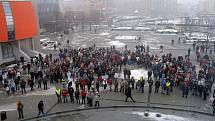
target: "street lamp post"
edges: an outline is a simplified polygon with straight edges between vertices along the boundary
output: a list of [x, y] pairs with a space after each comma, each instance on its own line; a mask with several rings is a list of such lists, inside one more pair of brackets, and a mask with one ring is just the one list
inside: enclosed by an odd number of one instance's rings
[[148, 97], [147, 104], [148, 108], [150, 105], [150, 101], [152, 89], [153, 84], [153, 80], [151, 78], [148, 80], [149, 86]]

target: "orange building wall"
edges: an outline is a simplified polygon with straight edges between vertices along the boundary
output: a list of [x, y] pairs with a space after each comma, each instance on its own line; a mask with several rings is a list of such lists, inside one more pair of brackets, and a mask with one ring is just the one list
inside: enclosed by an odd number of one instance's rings
[[37, 35], [37, 25], [36, 18], [32, 3], [27, 1], [23, 1], [21, 2], [10, 2], [11, 10], [12, 10], [12, 14], [14, 19], [15, 29], [15, 34], [16, 40], [19, 40], [27, 38], [31, 38]]
[[7, 29], [6, 25], [6, 21], [3, 8], [1, 1], [0, 4], [0, 42], [7, 42], [8, 38]]

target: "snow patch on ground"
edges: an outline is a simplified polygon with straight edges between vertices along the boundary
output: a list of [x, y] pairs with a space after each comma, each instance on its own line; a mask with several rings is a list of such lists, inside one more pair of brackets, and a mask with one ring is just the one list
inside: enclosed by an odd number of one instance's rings
[[147, 76], [147, 72], [148, 74], [147, 70], [141, 69], [134, 69], [136, 70], [131, 70], [131, 77], [135, 77], [133, 78], [137, 80], [139, 79], [143, 76], [145, 78], [149, 77]]
[[[147, 75], [148, 71], [144, 69], [133, 69], [135, 70], [131, 70], [131, 77], [135, 77], [133, 78], [137, 81], [139, 79], [141, 79], [139, 78], [143, 76], [146, 80], [148, 76]], [[115, 79], [116, 78], [124, 79], [124, 73], [116, 73], [115, 75]]]
[[148, 31], [146, 30], [151, 30], [151, 28], [143, 27], [137, 27], [133, 29], [136, 30], [143, 30]]
[[[156, 121], [197, 121], [199, 121], [195, 119], [195, 120], [194, 119], [182, 117], [174, 115], [170, 115], [164, 114], [153, 112], [147, 112], [149, 115], [147, 116], [144, 115], [146, 112], [132, 112], [129, 114], [137, 115], [141, 117], [139, 118], [144, 118], [144, 119], [148, 118], [149, 120]], [[156, 114], [160, 114], [161, 116], [162, 117], [157, 117]]]
[[48, 90], [42, 90], [44, 89], [32, 91], [28, 92], [28, 90], [26, 94], [20, 95], [23, 97], [29, 96], [33, 96], [37, 95], [38, 96], [42, 96], [55, 95], [55, 87], [49, 87]]
[[111, 41], [107, 43], [110, 44], [108, 45], [115, 46], [116, 48], [120, 48], [125, 46], [126, 44], [119, 41]]
[[105, 35], [110, 35], [110, 33], [101, 33], [98, 35], [107, 36]]
[[113, 28], [113, 30], [132, 30], [132, 27], [115, 27], [117, 28]]
[[118, 40], [133, 40], [138, 37], [136, 36], [116, 36], [115, 39]]

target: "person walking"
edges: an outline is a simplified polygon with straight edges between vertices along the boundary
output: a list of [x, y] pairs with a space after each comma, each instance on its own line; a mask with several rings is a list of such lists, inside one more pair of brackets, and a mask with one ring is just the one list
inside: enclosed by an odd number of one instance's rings
[[24, 105], [20, 102], [22, 101], [18, 101], [17, 104], [17, 110], [19, 115], [19, 119], [24, 118], [23, 111]]
[[61, 94], [62, 93], [60, 88], [58, 88], [56, 87], [55, 91], [58, 101], [58, 103], [62, 103]]
[[132, 91], [131, 87], [128, 87], [125, 92], [126, 97], [125, 102], [129, 102], [127, 101], [129, 97], [130, 98], [131, 98], [133, 102], [135, 102], [131, 95], [131, 89]]
[[65, 88], [62, 90], [63, 102], [66, 103], [68, 102], [67, 98], [68, 92]]
[[43, 116], [44, 112], [44, 104], [42, 100], [38, 103], [38, 115], [39, 117], [42, 113]]

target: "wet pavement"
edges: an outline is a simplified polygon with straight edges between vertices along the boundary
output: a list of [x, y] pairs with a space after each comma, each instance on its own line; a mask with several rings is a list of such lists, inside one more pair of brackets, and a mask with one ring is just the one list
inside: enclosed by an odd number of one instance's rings
[[76, 111], [69, 113], [62, 114], [55, 116], [55, 115], [40, 119], [37, 119], [37, 121], [113, 121], [161, 121], [213, 121], [215, 117], [206, 115], [196, 113], [180, 111], [172, 110], [161, 109], [141, 108], [104, 108], [106, 109], [100, 108], [102, 109], [96, 109], [81, 111]]

